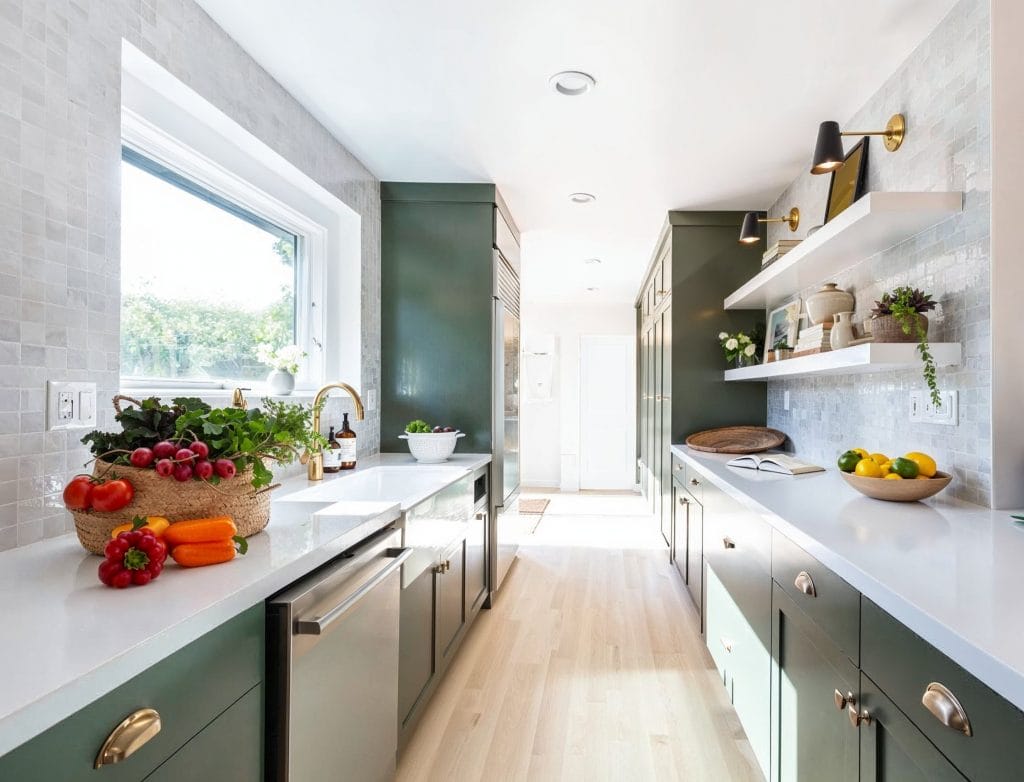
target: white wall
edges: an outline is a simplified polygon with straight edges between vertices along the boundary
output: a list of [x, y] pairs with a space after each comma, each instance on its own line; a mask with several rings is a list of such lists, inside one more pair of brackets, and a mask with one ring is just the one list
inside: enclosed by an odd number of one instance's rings
[[[579, 439], [580, 405], [579, 382], [580, 373], [579, 348], [581, 335], [635, 335], [635, 310], [631, 304], [526, 303], [522, 307], [522, 343], [524, 352], [522, 376], [521, 441], [522, 486], [559, 488], [565, 492], [579, 489]], [[529, 354], [540, 351], [553, 353], [551, 393], [548, 400], [532, 398], [529, 384], [536, 382], [545, 361], [532, 358]], [[635, 436], [635, 413], [630, 413], [629, 424]]]

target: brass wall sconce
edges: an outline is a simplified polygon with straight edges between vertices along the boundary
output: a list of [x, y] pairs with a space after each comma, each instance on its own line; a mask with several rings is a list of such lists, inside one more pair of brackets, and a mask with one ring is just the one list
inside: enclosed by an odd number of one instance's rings
[[810, 173], [817, 175], [831, 173], [843, 165], [845, 155], [842, 143], [842, 136], [883, 136], [884, 145], [888, 151], [893, 152], [899, 149], [905, 137], [906, 131], [906, 121], [903, 114], [894, 114], [888, 122], [884, 131], [841, 131], [836, 121], [825, 121], [820, 124]]
[[800, 210], [796, 207], [792, 207], [787, 216], [774, 218], [762, 217], [756, 212], [750, 212], [746, 213], [743, 220], [739, 239], [740, 243], [750, 244], [758, 242], [760, 238], [758, 227], [759, 223], [783, 222], [788, 224], [791, 231], [796, 231], [800, 222]]

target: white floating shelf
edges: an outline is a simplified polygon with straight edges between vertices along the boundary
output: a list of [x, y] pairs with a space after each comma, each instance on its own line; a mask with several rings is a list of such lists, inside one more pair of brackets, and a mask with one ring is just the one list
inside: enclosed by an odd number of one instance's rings
[[[909, 369], [920, 369], [922, 365], [916, 343], [866, 343], [843, 349], [742, 368], [724, 370], [725, 381], [761, 381], [789, 377], [820, 376], [858, 374]], [[961, 364], [961, 345], [957, 343], [931, 343], [930, 349], [937, 367]]]
[[780, 304], [805, 288], [828, 282], [839, 273], [851, 267], [860, 261], [889, 248], [962, 211], [963, 195], [958, 192], [873, 192], [865, 195], [832, 220], [726, 298], [724, 309], [751, 309], [766, 308]]

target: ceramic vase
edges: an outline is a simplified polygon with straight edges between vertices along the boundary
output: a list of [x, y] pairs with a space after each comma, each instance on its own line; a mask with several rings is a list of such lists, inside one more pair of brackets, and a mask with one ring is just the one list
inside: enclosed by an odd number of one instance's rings
[[277, 396], [286, 396], [291, 394], [295, 386], [295, 378], [293, 374], [284, 370], [277, 370], [275, 369], [268, 374], [267, 381], [271, 394]]
[[828, 283], [820, 290], [807, 298], [806, 304], [807, 312], [811, 325], [826, 324], [832, 323], [835, 315], [841, 312], [851, 311], [854, 307], [854, 296], [846, 291], [839, 289], [835, 283]]
[[830, 345], [833, 350], [838, 350], [849, 346], [854, 338], [852, 319], [853, 315], [853, 311], [844, 311], [835, 314], [835, 321], [830, 333]]

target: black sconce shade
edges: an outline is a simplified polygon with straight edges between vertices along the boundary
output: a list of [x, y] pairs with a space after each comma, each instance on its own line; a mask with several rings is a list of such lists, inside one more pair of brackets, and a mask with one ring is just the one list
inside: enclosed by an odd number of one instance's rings
[[845, 157], [839, 125], [833, 120], [820, 123], [811, 170], [811, 174], [823, 174], [832, 172], [842, 166]]
[[743, 243], [755, 243], [760, 240], [758, 212], [747, 212], [744, 217], [742, 224], [739, 241]]

